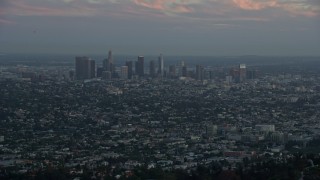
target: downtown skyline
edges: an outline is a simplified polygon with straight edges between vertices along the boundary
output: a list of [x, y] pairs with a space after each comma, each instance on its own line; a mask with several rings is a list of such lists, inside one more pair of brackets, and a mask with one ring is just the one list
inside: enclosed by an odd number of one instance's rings
[[105, 54], [106, 49], [111, 49], [121, 54], [142, 54], [149, 55], [162, 53], [168, 55], [191, 55], [218, 56], [257, 55], [302, 56], [306, 55], [315, 56], [320, 55], [320, 24], [318, 20], [320, 16], [320, 3], [316, 0], [303, 0], [298, 2], [293, 0], [227, 0], [223, 1], [209, 0], [120, 0], [47, 0], [43, 1], [37, 0], [5, 0], [0, 2], [0, 53], [6, 54], [15, 53], [74, 54], [80, 55], [91, 54]]

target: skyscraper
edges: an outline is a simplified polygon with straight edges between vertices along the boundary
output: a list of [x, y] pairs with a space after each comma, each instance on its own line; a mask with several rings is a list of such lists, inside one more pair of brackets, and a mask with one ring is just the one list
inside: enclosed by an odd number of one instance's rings
[[181, 75], [183, 77], [187, 77], [187, 66], [183, 65], [185, 66], [182, 66], [181, 72], [182, 70]]
[[156, 73], [155, 63], [152, 59], [152, 61], [150, 61], [149, 74], [151, 77], [155, 77]]
[[89, 78], [95, 78], [96, 76], [96, 70], [95, 61], [93, 60], [89, 60], [89, 68], [90, 74]]
[[112, 52], [113, 51], [109, 50], [108, 55], [108, 59], [110, 63], [113, 63], [113, 59]]
[[136, 72], [136, 73], [139, 77], [143, 77], [144, 75], [144, 58], [143, 56], [139, 56], [138, 59], [138, 61], [136, 63], [136, 68], [135, 66]]
[[106, 58], [103, 62], [103, 67], [105, 71], [110, 71], [113, 75], [114, 71], [114, 64], [113, 59], [112, 52], [111, 49], [108, 53], [108, 58]]
[[196, 80], [203, 80], [203, 67], [200, 65], [196, 65]]
[[120, 78], [123, 79], [128, 79], [128, 66], [123, 66], [121, 67], [121, 71]]
[[128, 79], [132, 79], [133, 71], [133, 62], [131, 61], [126, 61], [126, 65], [128, 68]]
[[162, 78], [164, 71], [164, 62], [162, 54], [161, 53], [158, 59], [158, 73]]
[[246, 79], [246, 73], [247, 75], [246, 69], [246, 65], [244, 64], [240, 64], [239, 67], [239, 80], [240, 82], [244, 82]]
[[247, 77], [245, 78], [250, 79], [256, 79], [257, 78], [259, 73], [258, 70], [247, 70]]
[[240, 81], [239, 69], [237, 68], [233, 68], [231, 69], [230, 70], [229, 75], [231, 76], [233, 81], [237, 83]]
[[90, 58], [83, 56], [85, 57], [76, 57], [75, 60], [76, 78], [77, 80], [81, 80], [93, 78], [95, 77], [95, 61], [90, 59]]
[[179, 76], [183, 77], [187, 77], [187, 67], [184, 61], [181, 61], [180, 63], [179, 72]]

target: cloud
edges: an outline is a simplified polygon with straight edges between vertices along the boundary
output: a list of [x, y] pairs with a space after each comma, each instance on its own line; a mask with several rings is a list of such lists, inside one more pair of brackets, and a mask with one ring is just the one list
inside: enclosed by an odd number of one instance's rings
[[247, 10], [252, 10], [272, 9], [286, 10], [289, 14], [294, 15], [299, 15], [313, 17], [311, 16], [316, 16], [320, 14], [320, 2], [317, 0], [233, 0], [233, 1], [236, 5], [242, 9]]
[[259, 11], [267, 9], [274, 9], [278, 11], [278, 12], [283, 11], [290, 15], [298, 16], [305, 16], [309, 17], [316, 16], [320, 15], [320, 0], [222, 0], [160, 0], [130, 0], [135, 4], [143, 7], [148, 8], [165, 13], [184, 14], [200, 13], [204, 13], [204, 9], [210, 7], [212, 12], [208, 14], [212, 14], [217, 11], [221, 12], [224, 8], [230, 11], [236, 12], [240, 10], [251, 11]]
[[233, 2], [241, 8], [243, 9], [250, 10], [259, 10], [263, 9], [267, 7], [275, 7], [277, 3], [277, 1], [275, 0], [258, 1], [250, 0], [233, 0]]
[[285, 1], [281, 3], [279, 1], [278, 6], [278, 7], [282, 8], [293, 15], [299, 15], [311, 17], [318, 16], [320, 15], [320, 1], [316, 0], [305, 0], [295, 1], [291, 0], [293, 1]]
[[161, 11], [173, 13], [189, 13], [195, 11], [188, 5], [196, 4], [200, 1], [188, 0], [146, 0], [133, 0], [133, 2], [137, 5]]
[[[146, 15], [149, 17], [170, 16], [199, 19], [236, 19], [266, 19], [286, 14], [289, 16], [297, 16], [312, 17], [320, 15], [320, 0], [27, 0], [1, 0], [7, 6], [0, 7], [0, 14], [19, 16], [75, 16], [79, 17], [88, 16], [105, 16], [114, 15], [123, 17], [133, 15], [143, 17]], [[265, 12], [263, 14], [259, 14], [260, 10]]]

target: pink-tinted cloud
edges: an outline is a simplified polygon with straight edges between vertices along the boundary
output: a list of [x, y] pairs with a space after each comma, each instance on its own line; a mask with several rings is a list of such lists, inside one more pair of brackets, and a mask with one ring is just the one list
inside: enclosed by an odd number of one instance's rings
[[259, 10], [263, 9], [267, 7], [275, 7], [277, 5], [277, 1], [275, 0], [260, 1], [248, 0], [233, 0], [233, 2], [241, 8], [243, 9], [250, 10]]
[[277, 9], [286, 11], [291, 15], [297, 16], [298, 15], [306, 16], [311, 17], [315, 16], [320, 15], [320, 8], [319, 4], [315, 4], [309, 3], [312, 1], [304, 0], [297, 1], [295, 0], [281, 0], [283, 1], [275, 0], [233, 0], [234, 4], [242, 9], [247, 10], [260, 10], [269, 8], [270, 9]]
[[166, 12], [181, 13], [188, 13], [193, 12], [193, 9], [188, 6], [189, 4], [193, 3], [193, 1], [185, 0], [181, 1], [177, 0], [134, 0], [133, 2], [138, 5], [149, 8], [157, 10]]
[[[290, 16], [300, 16], [311, 17], [320, 15], [320, 3], [315, 2], [319, 0], [231, 0], [2, 0], [6, 5], [4, 8], [0, 6], [0, 15], [29, 16], [108, 16], [127, 17], [133, 15], [143, 17], [159, 17], [174, 16], [183, 18], [204, 19], [206, 20], [211, 19], [266, 19], [287, 14]], [[261, 11], [266, 11], [268, 10], [274, 10], [260, 14], [258, 13]]]

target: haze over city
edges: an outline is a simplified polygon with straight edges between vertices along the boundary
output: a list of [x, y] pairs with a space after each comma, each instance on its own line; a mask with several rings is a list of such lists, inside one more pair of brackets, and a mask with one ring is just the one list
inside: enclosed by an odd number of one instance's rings
[[0, 53], [5, 54], [19, 53], [68, 54], [80, 55], [95, 54], [106, 54], [108, 49], [112, 49], [118, 54], [143, 55], [157, 55], [161, 53], [166, 55], [223, 56], [251, 55], [314, 56], [320, 55], [320, 35], [319, 30], [320, 4], [318, 0], [223, 0], [97, 0], [1, 0], [0, 5]]

